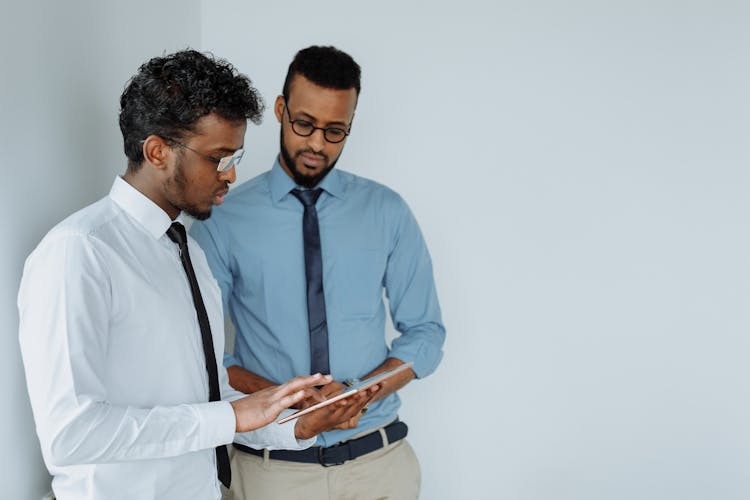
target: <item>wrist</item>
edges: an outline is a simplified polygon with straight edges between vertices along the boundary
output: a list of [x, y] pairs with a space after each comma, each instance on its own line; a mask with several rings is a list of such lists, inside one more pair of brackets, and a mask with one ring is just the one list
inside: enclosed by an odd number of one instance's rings
[[309, 430], [305, 424], [304, 419], [301, 418], [296, 421], [294, 429], [295, 438], [299, 440], [306, 440], [312, 438], [314, 435]]
[[235, 432], [240, 432], [239, 417], [237, 407], [235, 403], [235, 401], [230, 401], [230, 404], [234, 415], [235, 425]]

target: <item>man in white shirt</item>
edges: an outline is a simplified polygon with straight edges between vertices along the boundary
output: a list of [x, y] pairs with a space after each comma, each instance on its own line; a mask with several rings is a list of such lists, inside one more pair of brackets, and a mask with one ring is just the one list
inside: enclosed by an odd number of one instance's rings
[[[297, 420], [281, 425], [273, 422], [284, 409], [310, 398], [321, 399], [312, 386], [331, 382], [330, 376], [300, 377], [248, 397], [230, 388], [222, 360], [224, 344], [221, 294], [199, 246], [184, 234], [183, 212], [201, 220], [210, 216], [211, 207], [222, 202], [242, 154], [247, 119], [259, 122], [264, 105], [250, 81], [225, 62], [191, 50], [152, 59], [139, 68], [121, 96], [120, 122], [128, 164], [125, 175], [116, 178], [108, 196], [74, 214], [52, 229], [27, 259], [18, 298], [20, 318], [19, 337], [33, 412], [45, 462], [53, 477], [53, 490], [58, 500], [220, 499], [228, 478], [225, 444], [240, 442], [259, 448], [304, 449], [314, 442], [313, 436], [324, 430]], [[358, 411], [363, 396], [331, 409], [342, 419]]]

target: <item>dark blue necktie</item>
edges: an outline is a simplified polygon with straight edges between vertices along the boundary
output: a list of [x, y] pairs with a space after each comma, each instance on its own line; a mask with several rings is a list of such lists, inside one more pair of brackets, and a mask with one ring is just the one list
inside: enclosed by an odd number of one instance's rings
[[[186, 231], [182, 224], [174, 222], [167, 231], [168, 237], [179, 246], [181, 261], [188, 279], [201, 334], [209, 386], [209, 402], [221, 400], [216, 359], [208, 317], [188, 251]], [[229, 489], [231, 479], [231, 471], [227, 448], [223, 445], [216, 448], [217, 470], [219, 480]]]
[[311, 358], [311, 374], [317, 373], [330, 374], [328, 336], [325, 300], [323, 286], [323, 273], [319, 227], [317, 213], [315, 205], [323, 189], [319, 189], [303, 190], [295, 189], [290, 192], [304, 205], [303, 229], [306, 279], [306, 289]]

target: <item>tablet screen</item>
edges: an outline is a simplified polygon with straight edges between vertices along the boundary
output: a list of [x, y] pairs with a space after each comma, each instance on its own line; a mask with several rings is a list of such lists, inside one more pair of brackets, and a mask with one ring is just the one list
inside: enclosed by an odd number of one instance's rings
[[329, 405], [340, 400], [351, 396], [401, 372], [412, 367], [413, 362], [408, 362], [397, 367], [378, 374], [367, 379], [361, 380], [349, 387], [343, 392], [302, 410], [300, 410], [276, 422], [282, 424], [286, 422], [297, 418], [303, 415]]

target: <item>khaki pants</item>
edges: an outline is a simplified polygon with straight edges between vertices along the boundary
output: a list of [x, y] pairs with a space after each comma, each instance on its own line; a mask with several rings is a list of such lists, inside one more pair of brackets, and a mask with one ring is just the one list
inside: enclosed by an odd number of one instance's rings
[[276, 460], [252, 455], [234, 449], [231, 459], [232, 479], [229, 499], [234, 500], [416, 500], [419, 495], [421, 474], [417, 458], [408, 442], [404, 439], [341, 465], [326, 467], [319, 465]]

